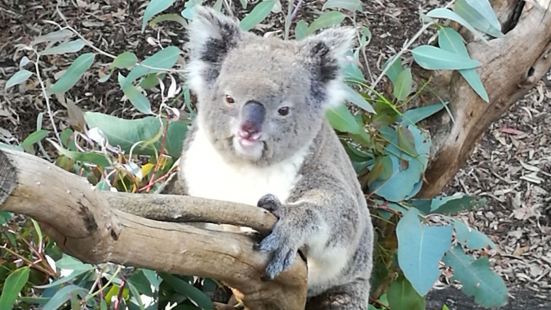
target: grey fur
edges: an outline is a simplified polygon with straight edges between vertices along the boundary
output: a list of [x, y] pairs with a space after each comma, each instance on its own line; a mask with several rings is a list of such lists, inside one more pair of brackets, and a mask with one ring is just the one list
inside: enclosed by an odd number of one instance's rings
[[[302, 41], [285, 41], [275, 38], [263, 38], [250, 33], [240, 31], [236, 22], [209, 9], [199, 7], [190, 28], [190, 62], [188, 67], [191, 89], [198, 95], [198, 117], [187, 139], [180, 165], [185, 168], [187, 154], [200, 126], [208, 135], [208, 140], [230, 165], [268, 167], [287, 160], [303, 151], [305, 155], [301, 161], [296, 180], [286, 200], [281, 201], [273, 195], [266, 195], [259, 200], [258, 206], [271, 210], [279, 219], [272, 232], [259, 243], [258, 250], [270, 252], [272, 256], [266, 270], [266, 276], [273, 278], [292, 263], [300, 248], [311, 261], [322, 261], [342, 250], [338, 258], [345, 263], [332, 278], [309, 284], [309, 296], [342, 295], [347, 294], [345, 305], [339, 306], [343, 299], [327, 297], [326, 302], [336, 309], [365, 309], [369, 293], [369, 281], [372, 265], [373, 230], [366, 202], [349, 159], [337, 136], [324, 119], [325, 107], [341, 102], [342, 77], [339, 69], [345, 60], [345, 52], [350, 48], [354, 32], [346, 28], [330, 29]], [[262, 126], [262, 142], [249, 152], [238, 151], [235, 142], [235, 131], [241, 120], [240, 108], [247, 102], [252, 100], [262, 103], [267, 111]], [[284, 106], [290, 107], [290, 115], [280, 116], [277, 110]], [[227, 94], [236, 99], [234, 104], [224, 104]], [[180, 178], [183, 188], [187, 188], [185, 176], [182, 172]]]

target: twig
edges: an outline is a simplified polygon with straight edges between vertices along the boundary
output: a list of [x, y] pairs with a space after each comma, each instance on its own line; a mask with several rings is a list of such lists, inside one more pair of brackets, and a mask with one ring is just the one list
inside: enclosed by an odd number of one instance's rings
[[55, 124], [51, 107], [49, 99], [49, 96], [46, 91], [46, 88], [42, 79], [39, 66], [40, 54], [33, 47], [33, 50], [37, 56], [35, 63], [34, 62], [35, 67], [35, 71], [45, 100], [49, 119], [50, 119], [51, 125], [53, 129], [58, 143], [61, 144], [61, 141], [58, 130]]

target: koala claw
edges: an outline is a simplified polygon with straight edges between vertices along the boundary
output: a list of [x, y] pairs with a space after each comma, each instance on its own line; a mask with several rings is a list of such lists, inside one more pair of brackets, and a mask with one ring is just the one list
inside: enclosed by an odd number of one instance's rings
[[269, 211], [275, 216], [279, 219], [283, 215], [282, 212], [282, 204], [281, 202], [275, 195], [271, 194], [267, 194], [262, 197], [261, 197], [257, 203], [257, 207], [259, 207], [265, 209]]

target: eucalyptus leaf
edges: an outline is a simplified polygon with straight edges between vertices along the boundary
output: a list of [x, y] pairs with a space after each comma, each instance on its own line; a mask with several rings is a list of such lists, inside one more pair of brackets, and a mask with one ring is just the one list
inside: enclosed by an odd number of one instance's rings
[[432, 70], [441, 70], [439, 69], [447, 70], [470, 69], [480, 66], [479, 62], [468, 57], [436, 47], [427, 45], [423, 45], [413, 49], [412, 52], [414, 59], [422, 68]]
[[86, 53], [81, 55], [75, 60], [58, 80], [51, 87], [51, 91], [54, 93], [64, 93], [76, 84], [85, 72], [90, 68], [94, 61], [95, 57], [95, 53]]
[[[118, 82], [122, 89], [124, 94], [129, 100], [134, 107], [139, 111], [145, 114], [153, 114], [151, 109], [151, 105], [149, 99], [138, 90], [134, 85], [125, 83], [126, 80], [123, 75], [119, 73], [118, 78]], [[122, 86], [125, 85], [127, 86]]]
[[451, 245], [452, 230], [451, 226], [430, 226], [422, 224], [419, 219], [419, 212], [412, 207], [397, 224], [396, 233], [398, 240], [398, 261], [400, 268], [406, 277], [418, 293], [423, 296], [430, 290], [440, 274], [439, 263], [443, 256]]
[[273, 8], [275, 4], [275, 0], [264, 0], [258, 4], [254, 7], [252, 11], [243, 18], [240, 23], [240, 27], [243, 31], [247, 31], [253, 28], [262, 21], [269, 15]]
[[472, 32], [476, 35], [480, 37], [480, 33], [466, 20], [461, 16], [455, 12], [447, 8], [435, 8], [427, 13], [427, 16], [434, 18], [440, 18], [447, 19], [451, 20], [460, 24]]
[[[451, 28], [446, 28], [439, 29], [438, 36], [438, 41], [441, 48], [464, 56], [469, 57], [468, 51], [464, 43], [461, 35], [455, 30]], [[463, 69], [458, 71], [473, 89], [485, 102], [489, 102], [489, 98], [480, 78], [480, 76], [475, 69]]]
[[415, 108], [408, 110], [402, 114], [401, 118], [403, 123], [415, 124], [431, 116], [440, 111], [445, 107], [445, 103], [439, 103], [426, 106]]
[[116, 57], [112, 64], [115, 67], [120, 69], [124, 68], [128, 69], [132, 67], [136, 64], [138, 60], [135, 54], [131, 52], [123, 52]]
[[472, 26], [478, 30], [494, 37], [501, 37], [504, 35], [501, 31], [501, 25], [488, 0], [457, 0], [454, 4], [454, 11]]
[[23, 83], [34, 74], [28, 70], [22, 69], [18, 71], [7, 80], [5, 86], [5, 90], [16, 85]]
[[425, 298], [417, 293], [409, 281], [405, 277], [401, 276], [391, 284], [387, 292], [390, 309], [395, 310], [425, 310]]
[[396, 79], [396, 84], [395, 82], [393, 90], [393, 94], [398, 101], [404, 101], [409, 95], [412, 91], [413, 85], [413, 79], [411, 69], [407, 67], [407, 69], [402, 70]]
[[394, 85], [395, 84], [397, 80], [399, 75], [404, 69], [403, 69], [401, 64], [401, 60], [399, 57], [393, 56], [385, 63], [384, 68], [385, 73]]
[[26, 152], [32, 153], [33, 151], [33, 145], [41, 141], [47, 136], [49, 132], [48, 131], [43, 129], [38, 129], [40, 130], [35, 131], [25, 138], [21, 145]]
[[12, 272], [5, 280], [3, 284], [3, 288], [0, 297], [0, 309], [12, 309], [16, 301], [19, 294], [26, 284], [29, 278], [30, 268], [28, 267], [23, 267]]
[[301, 40], [305, 38], [308, 34], [308, 23], [303, 20], [299, 20], [301, 21], [298, 21], [295, 27], [295, 39], [297, 40]]
[[350, 102], [359, 107], [365, 111], [369, 113], [376, 113], [374, 109], [370, 103], [359, 93], [355, 90], [347, 85], [345, 85], [344, 88], [346, 95], [346, 100]]
[[494, 272], [490, 268], [488, 258], [485, 257], [475, 260], [470, 256], [464, 253], [461, 247], [457, 246], [449, 250], [444, 257], [444, 263], [453, 268], [453, 275], [452, 279], [460, 281], [462, 285], [462, 290], [465, 294], [474, 298], [476, 303], [487, 308], [497, 308], [507, 303], [507, 289], [503, 280]]
[[[150, 116], [131, 120], [118, 118], [110, 115], [93, 112], [86, 112], [84, 116], [87, 124], [91, 128], [99, 128], [107, 138], [109, 145], [118, 146], [126, 152], [129, 152], [133, 145], [139, 142], [143, 142], [135, 146], [134, 153], [145, 155], [154, 155], [156, 150], [160, 149], [161, 126], [159, 118]], [[168, 154], [177, 159], [180, 155], [183, 141], [187, 131], [187, 125], [182, 121], [172, 121], [168, 126], [165, 148], [166, 147]]]
[[326, 117], [333, 128], [341, 132], [345, 132], [355, 134], [359, 134], [363, 131], [363, 127], [357, 121], [352, 114], [344, 104], [342, 104], [335, 107], [331, 107], [326, 110]]
[[41, 52], [40, 51], [40, 55], [52, 55], [70, 53], [74, 53], [79, 51], [85, 46], [85, 42], [81, 39], [77, 39], [75, 40], [61, 43], [58, 45], [47, 49]]
[[308, 34], [311, 34], [320, 29], [340, 25], [346, 16], [342, 13], [337, 11], [329, 11], [323, 13], [310, 24], [308, 28]]
[[57, 291], [41, 309], [46, 310], [55, 310], [59, 309], [68, 301], [75, 295], [82, 297], [87, 296], [88, 290], [83, 288], [76, 285], [69, 285], [64, 287]]
[[461, 244], [466, 246], [470, 249], [480, 249], [488, 247], [496, 248], [496, 246], [490, 238], [481, 232], [469, 226], [463, 222], [458, 220], [453, 220], [453, 226], [456, 234], [456, 238]]
[[214, 305], [210, 299], [206, 294], [195, 287], [186, 281], [182, 279], [172, 275], [164, 273], [161, 273], [161, 276], [164, 282], [176, 292], [185, 296], [192, 300], [195, 303], [202, 309], [214, 309]]
[[167, 70], [171, 68], [175, 65], [180, 54], [180, 49], [174, 46], [169, 46], [148, 57], [140, 64], [135, 66], [130, 72], [121, 85], [123, 89], [129, 85], [130, 85], [137, 79], [145, 75], [162, 71]]
[[397, 130], [388, 127], [384, 127], [379, 130], [384, 138], [389, 142], [384, 151], [385, 155], [390, 156], [392, 175], [386, 180], [377, 179], [373, 183], [369, 185], [369, 191], [382, 197], [391, 202], [400, 202], [404, 200], [409, 199], [416, 195], [420, 189], [424, 172], [427, 168], [429, 155], [431, 144], [430, 135], [426, 132], [413, 125], [404, 125], [402, 130], [406, 130], [413, 136], [414, 149], [406, 146], [407, 136], [402, 134], [402, 137], [399, 139]]
[[165, 10], [172, 5], [175, 1], [176, 0], [151, 0], [148, 4], [144, 12], [141, 31], [144, 32], [146, 26], [148, 21], [154, 16], [159, 13]]
[[330, 8], [345, 9], [354, 12], [354, 11], [361, 10], [362, 6], [361, 0], [327, 0], [323, 6], [322, 9], [323, 11]]

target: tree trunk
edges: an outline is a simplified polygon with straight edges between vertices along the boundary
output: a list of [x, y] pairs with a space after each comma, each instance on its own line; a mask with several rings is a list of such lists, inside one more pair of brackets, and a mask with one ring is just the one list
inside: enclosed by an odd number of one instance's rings
[[510, 106], [534, 86], [551, 67], [551, 12], [548, 8], [550, 0], [529, 1], [495, 0], [493, 4], [504, 26], [504, 31], [508, 31], [504, 37], [491, 40], [487, 43], [480, 41], [469, 42], [468, 47], [471, 57], [481, 62], [479, 73], [490, 98], [490, 104], [485, 103], [455, 71], [448, 83], [440, 84], [438, 94], [448, 94], [449, 106], [455, 122], [452, 122], [447, 114], [442, 113], [440, 118], [431, 121], [431, 127], [436, 129], [431, 132], [434, 138], [433, 158], [425, 175], [425, 182], [420, 196], [429, 197], [439, 194], [466, 161], [483, 133], [487, 130], [490, 124], [506, 112]]
[[224, 282], [241, 293], [243, 302], [249, 309], [303, 309], [306, 301], [306, 264], [299, 259], [286, 271], [272, 281], [261, 280], [268, 259], [267, 255], [253, 250], [253, 240], [249, 237], [237, 234], [211, 231], [190, 225], [155, 221], [142, 216], [168, 221], [212, 222], [248, 226], [262, 232], [268, 232], [275, 222], [274, 216], [262, 209], [250, 206], [184, 196], [101, 192], [94, 191], [87, 181], [37, 157], [11, 150], [0, 150], [0, 209], [27, 215], [42, 223], [47, 233], [68, 253], [86, 262], [94, 263], [111, 262], [173, 273], [215, 278]]

